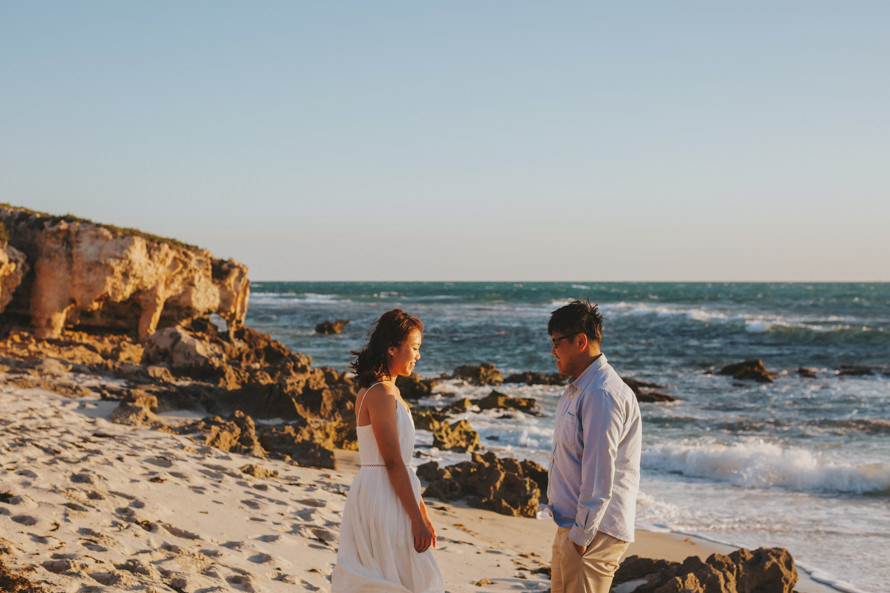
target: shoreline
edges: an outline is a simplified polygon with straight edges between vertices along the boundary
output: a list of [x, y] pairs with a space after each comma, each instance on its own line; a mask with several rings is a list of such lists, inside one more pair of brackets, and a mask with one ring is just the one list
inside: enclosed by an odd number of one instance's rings
[[[519, 535], [529, 544], [526, 552], [535, 552], [549, 567], [550, 549], [555, 532], [555, 524], [550, 520], [541, 520], [522, 517], [510, 517], [485, 510], [470, 507], [460, 501], [454, 502], [443, 502], [433, 498], [424, 498], [435, 521], [448, 521], [457, 516], [463, 521], [481, 520], [502, 524], [507, 533]], [[708, 539], [697, 535], [640, 528], [635, 528], [635, 542], [630, 544], [625, 557], [635, 555], [642, 557], [682, 562], [689, 556], [697, 556], [704, 560], [714, 553], [728, 554], [739, 547]], [[814, 579], [809, 572], [796, 565], [798, 573], [798, 582], [794, 589], [799, 593], [836, 593], [845, 589], [835, 588]], [[353, 476], [358, 468], [358, 451], [336, 450], [336, 456], [339, 470]], [[446, 568], [440, 560], [441, 570], [446, 577]], [[441, 507], [448, 507], [446, 512]]]
[[[0, 558], [13, 570], [27, 570], [29, 579], [54, 591], [78, 591], [85, 581], [123, 592], [161, 584], [184, 592], [214, 587], [233, 591], [292, 591], [295, 584], [309, 591], [328, 591], [328, 578], [334, 563], [345, 495], [355, 473], [357, 452], [337, 450], [338, 470], [314, 469], [212, 449], [187, 437], [111, 423], [108, 418], [111, 406], [96, 393], [78, 398], [2, 383], [0, 387], [0, 446], [4, 451], [0, 505]], [[555, 528], [553, 522], [503, 515], [457, 503], [426, 499], [440, 540], [435, 553], [450, 593], [549, 590], [549, 578], [539, 570], [549, 566], [550, 548]], [[734, 548], [694, 537], [640, 530], [627, 554], [681, 561], [690, 555], [706, 556]], [[817, 583], [799, 568], [799, 593], [827, 593], [835, 590]]]

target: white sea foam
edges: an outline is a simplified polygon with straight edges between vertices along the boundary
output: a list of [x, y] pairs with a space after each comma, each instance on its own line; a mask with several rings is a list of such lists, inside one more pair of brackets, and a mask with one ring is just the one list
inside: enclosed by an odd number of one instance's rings
[[688, 443], [679, 444], [667, 443], [644, 450], [643, 465], [646, 469], [676, 472], [687, 476], [723, 480], [738, 486], [753, 488], [765, 488], [778, 487], [794, 491], [850, 493], [860, 494], [873, 493], [890, 493], [890, 463], [846, 464], [824, 459], [806, 450], [798, 448], [784, 448], [778, 445], [757, 440], [728, 445], [718, 444]]
[[817, 332], [841, 331], [857, 328], [867, 331], [869, 329], [856, 320], [833, 316], [822, 318], [798, 317], [788, 317], [780, 315], [767, 315], [760, 313], [731, 313], [713, 308], [667, 304], [621, 302], [600, 306], [602, 312], [619, 316], [653, 316], [663, 318], [678, 317], [709, 324], [734, 324], [744, 326], [748, 333], [766, 333], [778, 328], [801, 329]]
[[335, 295], [309, 293], [299, 296], [284, 293], [266, 292], [255, 292], [250, 295], [251, 305], [259, 305], [275, 307], [284, 307], [305, 304], [320, 304], [341, 305], [351, 302], [347, 299], [343, 299]]

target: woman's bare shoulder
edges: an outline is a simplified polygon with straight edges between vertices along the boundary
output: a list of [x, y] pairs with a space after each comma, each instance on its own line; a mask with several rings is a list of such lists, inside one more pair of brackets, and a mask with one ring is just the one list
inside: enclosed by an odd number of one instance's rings
[[380, 382], [369, 387], [364, 394], [364, 398], [370, 403], [377, 401], [385, 402], [399, 397], [399, 389], [393, 384], [385, 382]]

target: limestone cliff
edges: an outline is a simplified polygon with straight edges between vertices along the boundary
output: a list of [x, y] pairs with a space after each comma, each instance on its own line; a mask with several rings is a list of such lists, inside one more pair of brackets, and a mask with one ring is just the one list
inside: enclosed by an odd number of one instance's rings
[[2, 306], [7, 284], [0, 284], [0, 312], [29, 318], [36, 334], [43, 338], [57, 338], [66, 326], [135, 331], [141, 340], [153, 333], [158, 326], [171, 326], [196, 316], [214, 313], [225, 319], [231, 329], [243, 324], [249, 297], [249, 283], [246, 266], [233, 260], [224, 261], [213, 257], [207, 250], [127, 229], [120, 229], [70, 217], [56, 217], [6, 205], [0, 207], [0, 222], [5, 226], [10, 246], [22, 253], [30, 269], [7, 305]]
[[5, 240], [0, 240], [0, 313], [7, 306], [12, 299], [13, 294], [21, 283], [28, 269], [24, 254], [13, 247], [6, 244]]

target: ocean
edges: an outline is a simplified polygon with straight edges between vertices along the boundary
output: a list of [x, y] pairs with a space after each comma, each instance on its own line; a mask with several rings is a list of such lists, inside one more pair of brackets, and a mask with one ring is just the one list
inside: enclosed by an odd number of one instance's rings
[[[637, 527], [696, 535], [731, 545], [749, 547], [784, 546], [813, 577], [841, 590], [868, 593], [890, 591], [890, 284], [722, 283], [418, 283], [254, 282], [246, 324], [282, 340], [288, 347], [312, 356], [314, 365], [346, 370], [351, 350], [362, 346], [376, 317], [394, 306], [420, 316], [426, 327], [417, 373], [435, 377], [464, 364], [493, 363], [504, 373], [524, 371], [555, 372], [546, 325], [551, 311], [577, 297], [598, 303], [605, 318], [603, 352], [620, 375], [662, 385], [661, 391], [679, 398], [675, 403], [641, 403], [644, 424], [643, 469]], [[496, 388], [508, 395], [537, 398], [544, 415], [536, 416], [495, 412], [465, 414], [487, 448], [503, 456], [527, 458], [548, 466], [555, 407], [562, 387], [507, 385]], [[756, 357], [776, 376], [773, 383], [742, 382], [715, 373], [723, 366]], [[481, 397], [492, 390], [448, 380], [428, 403], [441, 406], [457, 397]], [[432, 436], [419, 431], [418, 445], [425, 457], [451, 463], [468, 456], [431, 450]], [[327, 336], [314, 333], [316, 322], [350, 319], [342, 334]], [[843, 364], [869, 367], [871, 374], [838, 374]], [[800, 367], [814, 371], [810, 377], [798, 373]]]

